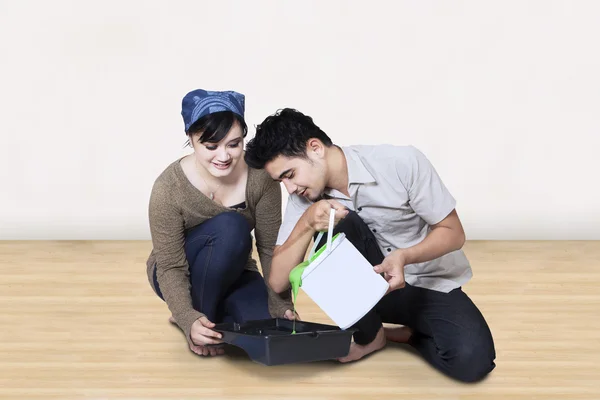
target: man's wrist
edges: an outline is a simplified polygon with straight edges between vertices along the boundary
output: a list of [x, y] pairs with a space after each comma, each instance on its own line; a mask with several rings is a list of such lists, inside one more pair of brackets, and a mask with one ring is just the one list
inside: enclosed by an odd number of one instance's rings
[[312, 235], [317, 232], [316, 231], [311, 224], [307, 215], [307, 211], [301, 216], [300, 221], [302, 222], [303, 230], [304, 233], [308, 232]]
[[413, 254], [414, 252], [412, 247], [408, 248], [401, 248], [394, 251], [398, 254], [396, 255], [401, 258], [403, 260], [404, 264], [405, 265], [414, 263], [413, 259], [414, 255]]

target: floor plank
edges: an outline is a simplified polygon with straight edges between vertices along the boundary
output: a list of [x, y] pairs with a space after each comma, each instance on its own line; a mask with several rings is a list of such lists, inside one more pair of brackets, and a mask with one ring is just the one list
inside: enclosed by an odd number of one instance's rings
[[[167, 322], [167, 307], [151, 291], [145, 275], [145, 261], [151, 246], [149, 242], [35, 241], [0, 241], [0, 398], [55, 399], [227, 399], [231, 398], [264, 399], [482, 399], [600, 399], [600, 333], [600, 242], [467, 242], [465, 250], [474, 268], [474, 279], [464, 288], [484, 314], [493, 332], [497, 351], [497, 367], [487, 379], [475, 385], [460, 384], [444, 377], [428, 366], [411, 350], [399, 345], [390, 345], [382, 351], [357, 363], [345, 365], [332, 362], [266, 367], [253, 363], [241, 354], [205, 360], [189, 352], [180, 331]], [[301, 292], [298, 308], [304, 320], [328, 323], [332, 322]]]

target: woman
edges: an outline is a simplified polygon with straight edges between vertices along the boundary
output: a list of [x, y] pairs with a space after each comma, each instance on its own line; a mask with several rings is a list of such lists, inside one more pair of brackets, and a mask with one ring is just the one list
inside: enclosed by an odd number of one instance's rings
[[222, 92], [195, 90], [186, 95], [182, 102], [182, 114], [189, 143], [194, 152], [171, 163], [155, 181], [150, 198], [149, 217], [153, 248], [147, 263], [147, 271], [150, 284], [159, 297], [165, 301], [172, 314], [170, 320], [182, 329], [192, 351], [203, 356], [223, 354], [221, 346], [209, 346], [221, 343], [220, 334], [211, 329], [215, 323], [232, 321], [239, 322], [276, 317], [293, 318], [291, 299], [288, 293], [283, 297], [268, 289], [255, 261], [251, 256], [252, 243], [251, 232], [255, 228], [256, 245], [264, 275], [268, 279], [273, 250], [281, 220], [281, 190], [279, 184], [263, 171], [249, 168], [243, 158], [243, 141], [248, 131], [244, 118], [244, 95], [232, 91]]

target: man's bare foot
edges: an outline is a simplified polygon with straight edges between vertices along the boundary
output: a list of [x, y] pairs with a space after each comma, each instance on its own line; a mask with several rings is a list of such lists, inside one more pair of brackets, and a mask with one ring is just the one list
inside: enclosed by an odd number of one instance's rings
[[413, 331], [409, 327], [403, 326], [402, 327], [392, 328], [384, 328], [385, 334], [386, 339], [394, 342], [401, 343], [408, 343], [412, 335]]
[[358, 360], [367, 355], [383, 348], [386, 344], [386, 340], [383, 327], [378, 332], [375, 339], [367, 345], [359, 345], [353, 342], [350, 347], [349, 354], [346, 356], [338, 359], [338, 361], [344, 363]]

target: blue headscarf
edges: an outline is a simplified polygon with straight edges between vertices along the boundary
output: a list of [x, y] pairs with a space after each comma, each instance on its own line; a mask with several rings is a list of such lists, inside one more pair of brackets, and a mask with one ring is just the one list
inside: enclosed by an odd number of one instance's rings
[[182, 109], [181, 113], [185, 124], [185, 132], [187, 133], [192, 124], [201, 118], [209, 114], [222, 111], [230, 111], [241, 116], [243, 119], [245, 108], [245, 95], [232, 91], [209, 91], [201, 89], [197, 89], [190, 92], [182, 99]]

